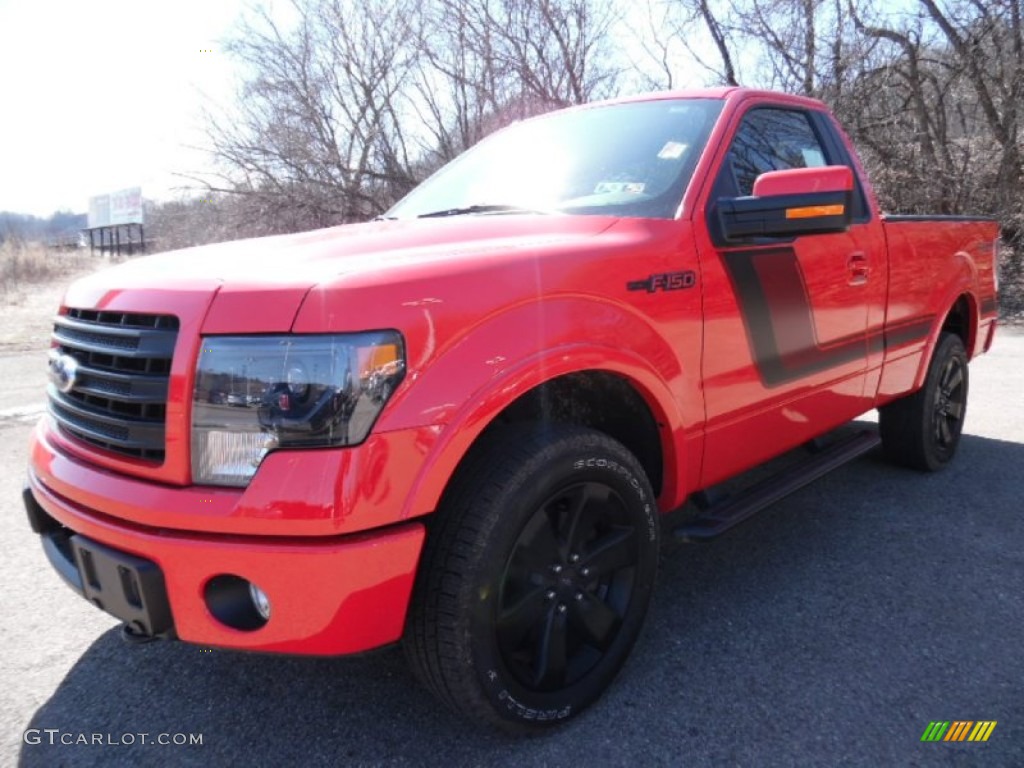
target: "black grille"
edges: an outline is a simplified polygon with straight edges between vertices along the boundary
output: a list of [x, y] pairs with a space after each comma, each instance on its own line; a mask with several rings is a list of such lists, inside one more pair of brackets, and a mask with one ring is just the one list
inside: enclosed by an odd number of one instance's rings
[[163, 462], [165, 455], [166, 408], [170, 370], [179, 324], [174, 316], [72, 309], [55, 320], [53, 338], [57, 346], [52, 355], [68, 355], [78, 363], [71, 391], [61, 392], [52, 382], [48, 388], [50, 412], [63, 430], [78, 439], [116, 453], [145, 460]]

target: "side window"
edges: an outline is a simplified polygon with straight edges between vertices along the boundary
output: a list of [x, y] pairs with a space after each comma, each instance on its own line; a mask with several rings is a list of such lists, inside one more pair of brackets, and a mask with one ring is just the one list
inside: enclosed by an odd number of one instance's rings
[[761, 174], [773, 170], [822, 166], [827, 165], [826, 154], [806, 114], [798, 111], [769, 108], [756, 108], [747, 113], [743, 119], [731, 146], [723, 171], [732, 173], [738, 194], [744, 196], [751, 195], [755, 179]]

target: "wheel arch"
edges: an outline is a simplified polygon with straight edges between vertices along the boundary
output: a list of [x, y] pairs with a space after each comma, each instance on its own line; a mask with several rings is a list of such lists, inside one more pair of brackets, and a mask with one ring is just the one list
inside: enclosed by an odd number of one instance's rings
[[443, 429], [437, 443], [420, 470], [401, 517], [412, 518], [433, 512], [457, 471], [490, 434], [501, 425], [529, 421], [569, 424], [593, 428], [621, 442], [634, 454], [647, 474], [662, 510], [675, 508], [680, 486], [675, 468], [682, 465], [682, 447], [678, 437], [682, 432], [681, 416], [665, 382], [641, 360], [622, 350], [601, 348], [575, 349], [571, 356], [558, 349], [547, 350], [542, 360], [528, 361], [486, 388]]
[[948, 332], [956, 334], [961, 340], [967, 353], [968, 360], [973, 359], [975, 353], [980, 319], [980, 306], [976, 296], [969, 286], [959, 284], [940, 305], [947, 308], [944, 312], [938, 315], [929, 336], [926, 348], [926, 353], [922, 355], [913, 387], [915, 391], [923, 385], [942, 334]]
[[968, 359], [973, 359], [980, 317], [979, 312], [979, 305], [973, 294], [968, 291], [964, 291], [953, 301], [943, 319], [938, 333], [950, 332], [959, 336], [967, 353]]
[[648, 402], [630, 379], [607, 371], [590, 369], [567, 374], [550, 379], [528, 391], [507, 405], [478, 437], [477, 442], [485, 438], [488, 432], [503, 425], [522, 422], [567, 424], [590, 428], [608, 435], [624, 445], [637, 459], [643, 467], [656, 496], [661, 493], [665, 474], [664, 453], [658, 422]]

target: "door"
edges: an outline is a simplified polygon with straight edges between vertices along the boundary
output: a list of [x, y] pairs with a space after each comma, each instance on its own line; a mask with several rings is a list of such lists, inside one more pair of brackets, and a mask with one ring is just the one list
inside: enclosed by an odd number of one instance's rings
[[860, 190], [855, 190], [854, 223], [847, 232], [784, 238], [752, 238], [727, 244], [717, 231], [715, 201], [721, 198], [751, 195], [756, 178], [767, 171], [847, 163], [836, 141], [826, 133], [826, 116], [790, 108], [755, 106], [746, 111], [721, 162], [707, 206], [709, 237], [701, 251], [705, 298], [703, 373], [707, 422], [703, 483], [706, 487], [795, 446], [868, 410], [872, 406], [864, 391], [868, 354], [868, 311], [873, 284], [884, 285], [884, 272], [873, 270], [885, 262], [871, 229], [880, 225], [872, 221]]

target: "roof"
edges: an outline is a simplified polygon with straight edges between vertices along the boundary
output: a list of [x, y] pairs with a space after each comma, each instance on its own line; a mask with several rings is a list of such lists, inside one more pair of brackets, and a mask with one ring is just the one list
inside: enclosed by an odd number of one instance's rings
[[593, 102], [584, 106], [600, 106], [613, 104], [672, 99], [692, 99], [697, 98], [742, 101], [750, 99], [770, 99], [777, 102], [787, 103], [796, 106], [811, 107], [819, 109], [824, 105], [819, 100], [798, 95], [759, 89], [731, 86], [724, 87], [657, 91]]

